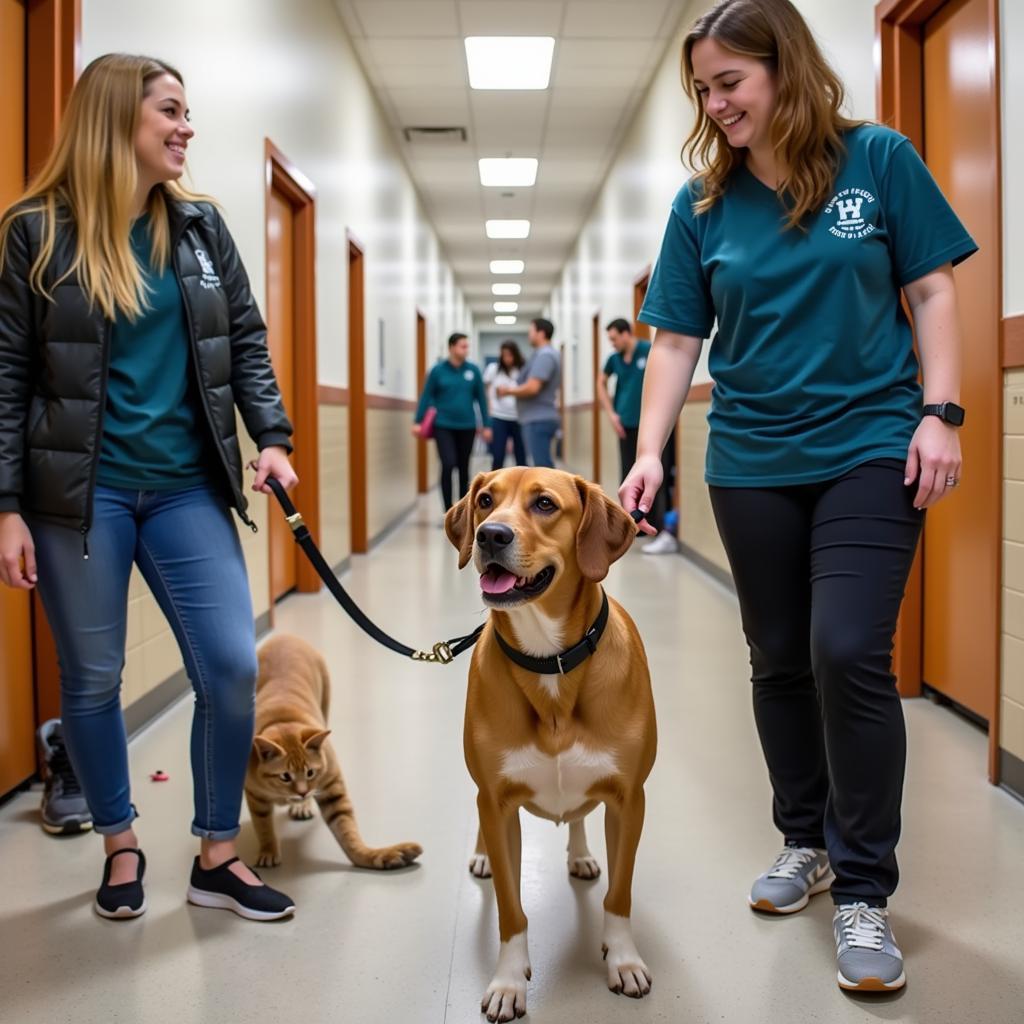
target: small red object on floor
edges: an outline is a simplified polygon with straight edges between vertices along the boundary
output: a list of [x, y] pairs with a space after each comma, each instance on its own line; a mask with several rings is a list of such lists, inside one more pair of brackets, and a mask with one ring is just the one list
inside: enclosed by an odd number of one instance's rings
[[169, 781], [169, 776], [161, 770], [158, 770], [150, 774], [151, 781], [160, 782]]

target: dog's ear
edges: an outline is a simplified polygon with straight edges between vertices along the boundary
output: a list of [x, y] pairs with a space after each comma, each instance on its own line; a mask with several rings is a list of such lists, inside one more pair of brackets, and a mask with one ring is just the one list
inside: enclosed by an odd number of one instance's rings
[[609, 499], [600, 488], [577, 475], [574, 480], [583, 505], [583, 513], [576, 537], [577, 563], [583, 575], [594, 582], [600, 582], [607, 575], [610, 565], [624, 554], [632, 545], [636, 532], [636, 527], [632, 519], [620, 506]]
[[464, 568], [471, 558], [474, 536], [473, 511], [475, 507], [477, 494], [486, 474], [480, 473], [473, 480], [468, 493], [446, 513], [444, 524], [447, 537], [459, 551], [458, 569]]
[[275, 742], [259, 735], [254, 737], [253, 746], [258, 758], [261, 762], [265, 762], [274, 758], [285, 755], [286, 751]]
[[301, 737], [303, 745], [307, 750], [319, 751], [324, 742], [330, 734], [331, 730], [309, 729], [311, 730], [303, 730]]

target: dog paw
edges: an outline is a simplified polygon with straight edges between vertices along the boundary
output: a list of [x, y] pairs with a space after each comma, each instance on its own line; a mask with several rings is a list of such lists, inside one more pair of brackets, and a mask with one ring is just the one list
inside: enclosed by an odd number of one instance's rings
[[613, 992], [639, 999], [651, 992], [652, 980], [651, 972], [640, 956], [633, 940], [629, 919], [605, 912], [605, 941], [602, 947], [607, 971], [608, 988]]
[[481, 1001], [481, 1010], [490, 1022], [508, 1022], [526, 1015], [527, 982], [532, 974], [528, 957], [526, 933], [524, 932], [501, 944], [496, 972]]
[[486, 854], [475, 853], [469, 862], [469, 870], [471, 874], [478, 878], [484, 879], [492, 876], [491, 868], [489, 858]]
[[314, 817], [313, 801], [311, 797], [299, 803], [289, 805], [288, 812], [291, 819], [298, 820], [308, 820]]
[[593, 880], [598, 878], [601, 873], [601, 869], [596, 859], [590, 856], [571, 858], [569, 861], [569, 874], [574, 877], [586, 880]]
[[405, 867], [411, 864], [422, 854], [423, 850], [419, 844], [413, 843], [400, 843], [390, 847], [374, 851], [369, 866], [377, 870], [392, 870]]
[[279, 850], [269, 849], [261, 849], [255, 863], [255, 867], [275, 867], [280, 865], [282, 858]]

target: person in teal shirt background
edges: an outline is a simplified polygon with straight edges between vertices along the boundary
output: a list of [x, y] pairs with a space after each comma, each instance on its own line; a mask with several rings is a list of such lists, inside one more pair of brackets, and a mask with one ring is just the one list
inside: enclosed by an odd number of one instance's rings
[[448, 358], [436, 364], [428, 374], [415, 415], [414, 435], [420, 436], [419, 426], [431, 406], [436, 410], [433, 429], [441, 464], [441, 490], [445, 511], [453, 505], [452, 472], [457, 469], [459, 481], [459, 499], [469, 490], [469, 464], [477, 428], [477, 409], [483, 426], [482, 435], [489, 444], [492, 436], [485, 389], [481, 372], [476, 365], [468, 361], [469, 341], [466, 335], [454, 332], [448, 339]]
[[[620, 483], [636, 460], [643, 381], [651, 345], [649, 340], [635, 338], [629, 321], [618, 317], [606, 325], [606, 332], [613, 349], [596, 381], [596, 393], [618, 437], [621, 469]], [[669, 503], [675, 459], [675, 433], [674, 428], [662, 452], [664, 482], [658, 491], [646, 520], [658, 534], [641, 548], [644, 554], [665, 554], [678, 552], [678, 543], [675, 534], [665, 529], [665, 515]], [[614, 398], [609, 393], [608, 386], [611, 377], [615, 378]]]
[[[773, 791], [773, 817], [786, 846], [750, 889], [749, 903], [755, 910], [787, 914], [803, 909], [813, 894], [832, 889], [838, 984], [845, 990], [892, 991], [905, 984], [904, 960], [889, 923], [887, 901], [895, 889], [907, 738], [891, 665], [892, 637], [926, 509], [950, 493], [960, 479], [960, 338], [953, 267], [977, 249], [908, 140], [890, 129], [842, 116], [843, 88], [790, 0], [720, 0], [684, 37], [683, 78], [698, 115], [686, 152], [701, 167], [673, 202], [660, 254], [639, 319], [657, 328], [644, 385], [636, 462], [619, 491], [625, 508], [648, 510], [662, 477], [660, 451], [687, 395], [704, 337], [712, 336], [708, 366], [714, 381], [706, 471], [716, 520], [732, 570], [751, 659], [755, 719]], [[915, 333], [921, 357], [923, 387], [913, 345]], [[901, 304], [906, 297], [915, 332]]]

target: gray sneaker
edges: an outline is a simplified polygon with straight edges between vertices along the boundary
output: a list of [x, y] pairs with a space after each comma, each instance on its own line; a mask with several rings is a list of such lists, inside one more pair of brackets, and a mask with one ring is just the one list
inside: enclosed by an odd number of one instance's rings
[[787, 846], [780, 853], [771, 869], [754, 881], [748, 900], [751, 908], [769, 913], [784, 914], [794, 913], [806, 907], [811, 896], [829, 889], [834, 879], [826, 851], [812, 848]]
[[880, 907], [871, 907], [862, 902], [837, 905], [833, 920], [838, 966], [837, 978], [839, 986], [844, 990], [886, 992], [900, 989], [906, 984], [902, 952], [896, 944], [888, 919], [888, 909]]
[[75, 834], [92, 829], [92, 819], [75, 773], [68, 756], [63, 738], [62, 727], [60, 719], [50, 719], [37, 729], [37, 739], [43, 768], [44, 790], [41, 805], [42, 827], [46, 832], [56, 835]]

